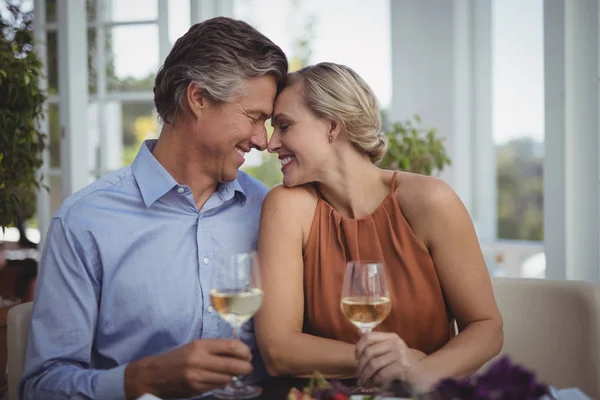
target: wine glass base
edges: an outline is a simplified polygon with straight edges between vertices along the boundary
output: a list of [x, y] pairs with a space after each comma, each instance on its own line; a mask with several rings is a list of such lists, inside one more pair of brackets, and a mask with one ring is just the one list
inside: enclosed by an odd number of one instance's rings
[[239, 399], [239, 400], [256, 398], [262, 394], [262, 389], [257, 386], [242, 386], [236, 387], [232, 385], [229, 385], [224, 388], [216, 390], [211, 393], [212, 396], [219, 399]]
[[352, 388], [351, 389], [350, 391], [351, 395], [361, 395], [365, 396], [374, 395], [386, 395], [391, 393], [374, 386], [362, 387], [364, 386], [357, 386]]

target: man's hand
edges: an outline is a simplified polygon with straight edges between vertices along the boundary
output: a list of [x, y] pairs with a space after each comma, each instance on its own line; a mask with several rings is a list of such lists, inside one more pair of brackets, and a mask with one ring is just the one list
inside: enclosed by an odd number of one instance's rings
[[240, 341], [236, 340], [214, 339], [201, 339], [175, 349], [169, 352], [159, 356], [145, 358], [129, 364], [125, 370], [125, 394], [128, 399], [136, 399], [144, 393], [148, 393], [161, 397], [169, 397], [180, 398], [193, 397], [222, 386], [232, 381], [233, 376], [249, 374], [252, 370], [250, 349]]
[[425, 358], [425, 354], [415, 349], [410, 349], [402, 339], [396, 333], [387, 333], [374, 332], [363, 335], [356, 346], [357, 374], [360, 386], [371, 380], [376, 386], [384, 386], [395, 380], [399, 380], [407, 383], [413, 387], [420, 390], [425, 389], [433, 383], [432, 378], [420, 365], [419, 361]]

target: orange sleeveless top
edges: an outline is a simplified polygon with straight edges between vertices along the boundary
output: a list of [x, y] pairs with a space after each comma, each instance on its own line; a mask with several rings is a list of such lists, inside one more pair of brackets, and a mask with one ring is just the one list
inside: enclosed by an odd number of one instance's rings
[[446, 344], [454, 334], [454, 320], [447, 307], [433, 261], [428, 251], [417, 238], [403, 215], [395, 194], [396, 184], [396, 173], [394, 173], [390, 192], [378, 208], [370, 215], [361, 219], [353, 219], [342, 216], [317, 193], [319, 197], [303, 257], [304, 269], [305, 312], [303, 332], [314, 335], [338, 340], [354, 344], [359, 340], [360, 335], [358, 329], [348, 321], [341, 311], [340, 303], [346, 263], [353, 260], [368, 260], [383, 261], [387, 272], [392, 307], [390, 314], [374, 331], [395, 332], [412, 348], [431, 354]]

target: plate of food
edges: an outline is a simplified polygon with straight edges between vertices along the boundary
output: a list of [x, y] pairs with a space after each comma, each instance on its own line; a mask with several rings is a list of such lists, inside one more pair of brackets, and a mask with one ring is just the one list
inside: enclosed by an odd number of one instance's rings
[[301, 390], [293, 388], [289, 391], [287, 399], [290, 400], [411, 400], [407, 397], [396, 397], [380, 394], [376, 395], [372, 394], [352, 394], [353, 390], [349, 387], [338, 381], [328, 381], [320, 372], [315, 372], [311, 378], [308, 385]]

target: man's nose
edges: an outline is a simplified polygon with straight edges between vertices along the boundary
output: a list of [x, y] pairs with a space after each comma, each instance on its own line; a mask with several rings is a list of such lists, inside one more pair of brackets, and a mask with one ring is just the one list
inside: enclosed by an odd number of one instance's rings
[[250, 141], [251, 146], [261, 151], [265, 150], [267, 147], [267, 132], [265, 127], [264, 126], [257, 129], [257, 130], [251, 138]]
[[267, 147], [267, 151], [271, 153], [275, 153], [281, 146], [278, 135], [275, 131], [273, 133], [268, 143]]

